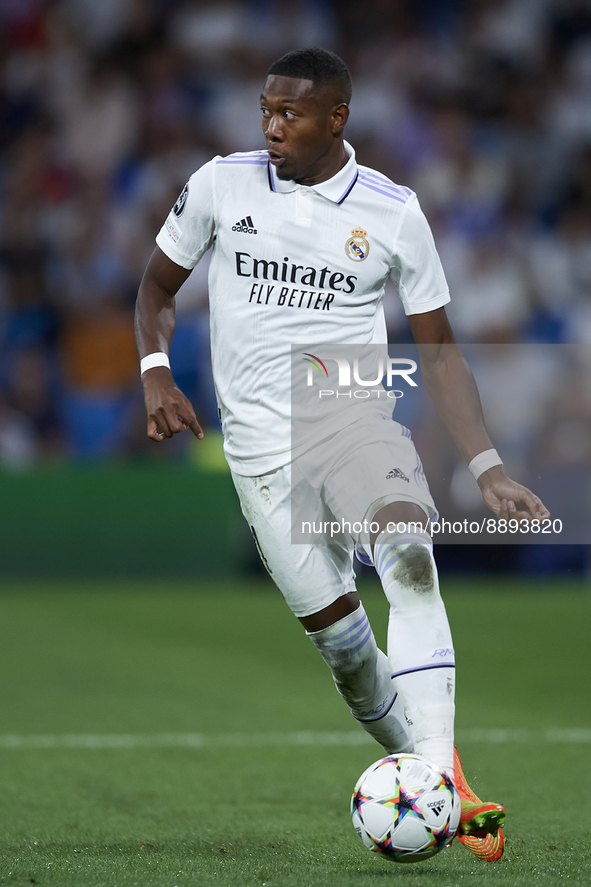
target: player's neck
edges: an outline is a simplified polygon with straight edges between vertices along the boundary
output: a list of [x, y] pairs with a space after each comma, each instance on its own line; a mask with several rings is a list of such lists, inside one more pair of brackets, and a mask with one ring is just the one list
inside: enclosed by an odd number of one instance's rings
[[343, 141], [340, 141], [335, 150], [326, 155], [319, 161], [318, 168], [310, 171], [304, 176], [296, 178], [295, 181], [299, 184], [307, 186], [312, 186], [328, 180], [337, 174], [347, 163], [349, 159]]

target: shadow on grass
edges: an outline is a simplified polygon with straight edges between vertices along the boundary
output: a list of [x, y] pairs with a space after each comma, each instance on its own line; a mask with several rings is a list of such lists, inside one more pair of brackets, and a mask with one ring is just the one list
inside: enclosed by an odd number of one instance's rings
[[84, 887], [166, 887], [215, 883], [216, 887], [324, 887], [369, 887], [390, 881], [398, 887], [458, 887], [468, 881], [475, 887], [487, 887], [501, 883], [520, 887], [556, 883], [567, 877], [570, 884], [588, 885], [588, 861], [585, 852], [574, 855], [566, 842], [549, 848], [541, 841], [509, 843], [506, 858], [495, 864], [482, 863], [456, 844], [433, 859], [412, 865], [396, 864], [364, 849], [357, 841], [338, 837], [333, 843], [303, 832], [258, 835], [204, 830], [197, 834], [193, 829], [176, 836], [126, 835], [121, 841], [113, 840], [113, 831], [103, 840], [95, 835], [93, 840], [40, 841], [34, 845], [24, 841], [0, 848], [0, 882], [18, 886], [29, 883]]

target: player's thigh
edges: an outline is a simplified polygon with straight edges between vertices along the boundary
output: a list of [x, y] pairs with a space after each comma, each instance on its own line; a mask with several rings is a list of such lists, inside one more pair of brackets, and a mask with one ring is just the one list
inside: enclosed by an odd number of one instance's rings
[[[421, 529], [427, 527], [429, 520], [438, 516], [420, 460], [409, 431], [397, 422], [369, 422], [350, 430], [346, 441], [325, 480], [324, 495], [327, 504], [338, 520], [350, 522], [358, 553], [365, 562], [364, 554], [369, 554], [369, 538], [374, 517], [387, 506], [397, 502], [418, 505]], [[400, 532], [413, 531], [419, 527], [400, 525]]]
[[[352, 548], [338, 543], [292, 543], [291, 524], [291, 473], [289, 465], [256, 478], [232, 474], [234, 483], [240, 499], [242, 511], [249, 525], [262, 560], [293, 613], [298, 617], [304, 617], [320, 611], [348, 592], [355, 591], [355, 579], [352, 563]], [[317, 495], [317, 514], [322, 514], [323, 505]]]

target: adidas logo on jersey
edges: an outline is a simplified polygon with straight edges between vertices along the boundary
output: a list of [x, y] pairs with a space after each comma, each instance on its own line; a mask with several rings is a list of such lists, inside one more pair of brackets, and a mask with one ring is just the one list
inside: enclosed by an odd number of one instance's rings
[[404, 474], [399, 468], [395, 468], [386, 475], [386, 479], [390, 479], [399, 478], [409, 483], [409, 478], [406, 476]]
[[252, 234], [256, 235], [258, 233], [254, 226], [252, 219], [250, 215], [238, 222], [232, 227], [232, 231], [241, 233]]

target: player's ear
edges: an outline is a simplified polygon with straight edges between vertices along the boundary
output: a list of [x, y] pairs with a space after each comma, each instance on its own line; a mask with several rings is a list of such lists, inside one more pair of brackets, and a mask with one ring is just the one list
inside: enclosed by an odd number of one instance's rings
[[348, 105], [344, 103], [337, 104], [339, 105], [334, 106], [331, 112], [331, 124], [333, 135], [342, 132], [347, 122], [349, 115], [349, 109]]

